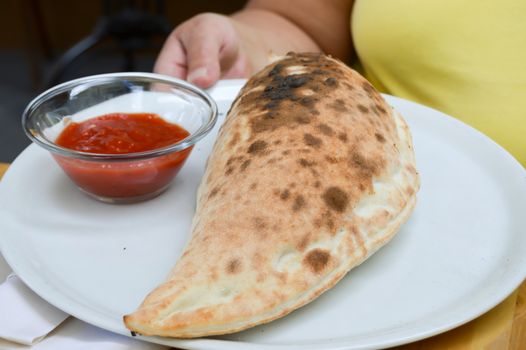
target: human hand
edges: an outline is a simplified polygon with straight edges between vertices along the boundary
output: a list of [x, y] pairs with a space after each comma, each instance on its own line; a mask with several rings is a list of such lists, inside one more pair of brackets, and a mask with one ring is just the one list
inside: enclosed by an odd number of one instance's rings
[[206, 13], [195, 16], [175, 28], [166, 41], [158, 57], [154, 67], [155, 72], [172, 76], [188, 81], [204, 88], [211, 86], [220, 78], [243, 78], [248, 76], [251, 72], [249, 61], [242, 49], [240, 39], [232, 20], [225, 16], [210, 13]]

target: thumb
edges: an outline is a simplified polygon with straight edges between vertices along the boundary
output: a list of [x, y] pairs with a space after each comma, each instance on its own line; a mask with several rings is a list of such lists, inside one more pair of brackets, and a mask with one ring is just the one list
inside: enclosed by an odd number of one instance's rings
[[221, 71], [229, 68], [236, 60], [239, 53], [238, 47], [239, 45], [236, 33], [229, 19], [223, 16], [211, 14], [207, 14], [197, 17], [195, 22], [191, 29], [182, 33], [181, 38], [186, 54], [186, 58], [187, 74], [186, 79], [190, 82], [203, 87], [208, 87], [215, 83], [221, 76]]
[[197, 85], [205, 88], [210, 86], [218, 80], [220, 76], [219, 47], [216, 41], [208, 37], [201, 37], [186, 47], [187, 55], [187, 75], [186, 80]]

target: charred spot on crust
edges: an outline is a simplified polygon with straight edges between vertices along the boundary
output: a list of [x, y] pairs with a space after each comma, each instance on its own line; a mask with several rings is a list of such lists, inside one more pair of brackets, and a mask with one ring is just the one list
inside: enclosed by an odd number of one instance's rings
[[280, 198], [283, 200], [287, 200], [290, 196], [290, 191], [287, 189], [285, 189], [282, 193], [281, 191]]
[[290, 75], [292, 76], [286, 76], [284, 80], [284, 84], [292, 88], [297, 88], [302, 86], [309, 82], [311, 79], [311, 77], [303, 75], [298, 75], [300, 76], [294, 75]]
[[365, 158], [358, 153], [353, 153], [351, 159], [352, 164], [358, 167], [359, 168], [363, 168], [367, 167]]
[[388, 112], [384, 109], [386, 108], [381, 107], [383, 106], [379, 104], [374, 105], [377, 107], [375, 108], [381, 112], [381, 113], [385, 114]]
[[260, 217], [254, 217], [253, 219], [254, 227], [255, 225], [256, 229], [261, 230], [265, 229], [267, 226], [267, 225], [264, 219]]
[[353, 90], [354, 88], [354, 86], [353, 86], [347, 82], [343, 82], [343, 86], [350, 90]]
[[260, 153], [266, 149], [268, 144], [265, 141], [261, 140], [257, 140], [250, 145], [247, 151], [247, 153], [253, 154], [257, 154]]
[[364, 113], [368, 113], [369, 111], [369, 109], [365, 106], [361, 104], [358, 104], [357, 106], [360, 111]]
[[317, 100], [313, 97], [311, 96], [308, 96], [301, 98], [299, 101], [300, 104], [306, 107], [312, 107], [315, 103]]
[[237, 157], [230, 157], [227, 161], [226, 166], [231, 166], [233, 162], [237, 160]]
[[376, 138], [378, 142], [382, 143], [386, 143], [384, 142], [386, 141], [384, 136], [383, 135], [379, 133], [375, 133], [375, 138]]
[[285, 124], [286, 123], [274, 122], [270, 120], [272, 118], [268, 118], [264, 116], [264, 117], [258, 119], [252, 120], [251, 124], [252, 130], [256, 133], [272, 130], [280, 126]]
[[324, 270], [327, 266], [330, 259], [330, 253], [326, 250], [317, 248], [308, 252], [308, 253], [303, 260], [303, 263], [309, 267], [314, 273], [319, 273]]
[[210, 199], [217, 195], [218, 191], [219, 193], [220, 187], [219, 189], [216, 185], [216, 187], [214, 187], [211, 191], [208, 196], [208, 199]]
[[347, 142], [348, 140], [347, 134], [342, 132], [343, 133], [339, 133], [338, 135], [338, 139], [339, 139], [343, 142]]
[[332, 217], [331, 216], [327, 216], [329, 217], [326, 217], [325, 223], [328, 229], [334, 232], [335, 226], [336, 228], [335, 223]]
[[271, 77], [278, 74], [283, 70], [284, 66], [283, 64], [279, 63], [275, 65], [268, 74], [269, 77]]
[[343, 112], [347, 111], [347, 108], [344, 101], [341, 99], [337, 99], [327, 105], [329, 107], [339, 112]]
[[[266, 111], [266, 114], [259, 114], [251, 118], [249, 123], [254, 133], [272, 131], [281, 127], [293, 127], [298, 124], [305, 124], [311, 121], [302, 117], [298, 119], [297, 114], [316, 116], [320, 114], [314, 107], [316, 103], [325, 98], [338, 84], [336, 79], [330, 74], [339, 74], [341, 70], [338, 63], [320, 54], [298, 54], [292, 53], [272, 66], [266, 75], [258, 76], [251, 80], [244, 89], [245, 93], [237, 105], [242, 113], [249, 113], [253, 111]], [[303, 69], [302, 73], [287, 75], [287, 66], [298, 65], [299, 61]], [[287, 112], [292, 108], [298, 109], [296, 115], [291, 115]], [[311, 93], [308, 97], [303, 92], [307, 90]], [[264, 86], [263, 90], [254, 88]]]
[[237, 131], [232, 138], [229, 143], [229, 146], [231, 147], [235, 146], [239, 141], [240, 139], [240, 135]]
[[299, 99], [299, 97], [294, 94], [293, 89], [301, 87], [310, 81], [311, 77], [304, 75], [298, 74], [300, 75], [291, 75], [285, 76], [275, 75], [273, 80], [278, 84], [270, 85], [266, 86], [262, 93], [261, 97], [265, 99], [270, 99], [272, 103], [272, 101], [279, 101], [287, 99]]
[[322, 133], [328, 136], [332, 136], [333, 134], [333, 129], [329, 126], [327, 124], [321, 123], [323, 124], [319, 124], [317, 127], [320, 131]]
[[330, 155], [326, 155], [328, 156], [325, 156], [325, 158], [329, 163], [334, 164], [338, 163], [338, 159], [335, 157]]
[[298, 124], [309, 124], [311, 122], [311, 118], [309, 116], [303, 115], [299, 115], [301, 116], [298, 116], [294, 119], [296, 120]]
[[305, 133], [304, 136], [304, 141], [306, 145], [312, 147], [316, 148], [320, 147], [322, 143], [321, 139], [316, 137], [309, 133]]
[[370, 179], [373, 175], [377, 173], [378, 169], [377, 164], [373, 161], [368, 160], [360, 154], [356, 152], [351, 154], [350, 165], [358, 170], [361, 174], [363, 178]]
[[249, 165], [251, 161], [249, 158], [248, 160], [246, 160], [241, 164], [240, 169], [242, 171], [246, 170], [246, 169]]
[[310, 233], [309, 235], [308, 233], [304, 235], [298, 243], [297, 245], [297, 249], [300, 251], [304, 251], [309, 243], [310, 241]]
[[372, 97], [375, 92], [374, 88], [373, 87], [369, 82], [365, 81], [362, 82], [362, 87], [365, 92], [370, 96]]
[[280, 104], [276, 101], [272, 101], [264, 105], [264, 109], [274, 109]]
[[338, 212], [343, 212], [349, 204], [349, 199], [347, 194], [341, 188], [334, 186], [327, 188], [322, 197], [326, 204], [329, 208]]
[[274, 119], [276, 117], [276, 113], [274, 112], [269, 112], [267, 113], [262, 117], [266, 120]]
[[293, 211], [297, 211], [301, 209], [305, 206], [306, 202], [303, 196], [301, 195], [297, 195], [294, 200], [293, 207], [292, 206]]
[[233, 259], [229, 261], [226, 267], [226, 269], [227, 273], [231, 274], [235, 274], [240, 272], [241, 270], [241, 261], [238, 259]]
[[338, 82], [337, 81], [334, 77], [330, 77], [328, 78], [324, 81], [324, 83], [325, 85], [330, 86], [337, 86]]
[[309, 167], [315, 165], [315, 162], [313, 161], [309, 161], [306, 159], [302, 158], [301, 157], [298, 161], [301, 166], [304, 167]]

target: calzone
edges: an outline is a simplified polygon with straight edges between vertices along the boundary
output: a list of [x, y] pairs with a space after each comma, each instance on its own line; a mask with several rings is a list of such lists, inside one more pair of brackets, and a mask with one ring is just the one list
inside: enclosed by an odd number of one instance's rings
[[249, 79], [236, 98], [220, 130], [197, 194], [197, 208], [193, 219], [191, 236], [183, 253], [164, 283], [153, 290], [135, 312], [123, 318], [128, 329], [141, 334], [188, 338], [237, 332], [279, 318], [312, 301], [337, 283], [351, 269], [361, 263], [391, 239], [410, 215], [415, 205], [419, 183], [410, 131], [405, 121], [364, 78], [341, 62], [325, 55], [288, 53]]

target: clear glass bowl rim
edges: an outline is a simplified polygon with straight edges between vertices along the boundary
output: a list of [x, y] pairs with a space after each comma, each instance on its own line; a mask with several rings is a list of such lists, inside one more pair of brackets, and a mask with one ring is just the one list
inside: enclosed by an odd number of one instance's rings
[[[47, 150], [55, 154], [63, 156], [86, 160], [111, 161], [126, 161], [152, 158], [183, 150], [193, 145], [207, 134], [214, 126], [217, 120], [217, 105], [210, 95], [203, 90], [183, 80], [161, 74], [140, 72], [119, 72], [87, 76], [62, 83], [47, 90], [35, 97], [27, 106], [22, 115], [22, 126], [25, 133], [30, 140]], [[143, 79], [149, 82], [169, 84], [192, 92], [204, 101], [210, 108], [210, 113], [207, 121], [200, 126], [199, 129], [181, 141], [165, 147], [143, 152], [120, 154], [109, 154], [82, 152], [69, 149], [57, 145], [43, 137], [35, 136], [28, 125], [34, 111], [45, 101], [69, 90], [78, 85], [82, 84], [98, 82], [103, 83], [109, 83], [127, 79], [132, 80], [139, 80]]]

